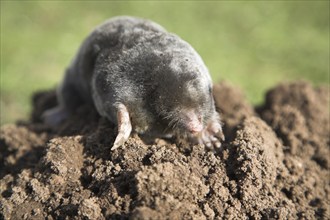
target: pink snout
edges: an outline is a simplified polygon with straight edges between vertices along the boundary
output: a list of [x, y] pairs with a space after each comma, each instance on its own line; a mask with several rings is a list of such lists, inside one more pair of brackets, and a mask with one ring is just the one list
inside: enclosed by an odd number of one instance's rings
[[184, 123], [188, 131], [194, 134], [201, 132], [203, 129], [203, 125], [201, 119], [201, 117], [197, 115], [194, 111], [188, 111], [185, 115], [184, 119]]

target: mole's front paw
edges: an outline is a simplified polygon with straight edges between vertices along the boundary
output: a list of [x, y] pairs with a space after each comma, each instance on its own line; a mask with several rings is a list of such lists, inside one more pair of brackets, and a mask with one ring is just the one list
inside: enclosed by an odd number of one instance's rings
[[64, 108], [60, 106], [57, 106], [57, 107], [47, 110], [43, 113], [41, 117], [44, 122], [48, 125], [53, 127], [57, 126], [63, 121], [67, 118], [68, 118], [69, 114], [67, 110]]
[[117, 136], [111, 149], [112, 150], [116, 149], [125, 143], [128, 139], [130, 135], [132, 130], [132, 126], [130, 120], [129, 114], [127, 109], [126, 106], [120, 103], [117, 107], [117, 116], [118, 132]]
[[204, 144], [205, 146], [211, 150], [219, 149], [221, 146], [221, 141], [224, 141], [225, 139], [220, 123], [216, 122], [210, 122], [208, 126], [199, 134], [198, 139], [198, 143], [200, 144]]

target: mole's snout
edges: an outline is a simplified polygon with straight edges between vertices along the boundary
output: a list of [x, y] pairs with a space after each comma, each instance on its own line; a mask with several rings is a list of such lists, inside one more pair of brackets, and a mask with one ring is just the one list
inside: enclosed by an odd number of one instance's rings
[[201, 132], [203, 129], [202, 119], [201, 116], [197, 115], [194, 111], [188, 111], [185, 115], [184, 119], [184, 123], [188, 131], [194, 134]]

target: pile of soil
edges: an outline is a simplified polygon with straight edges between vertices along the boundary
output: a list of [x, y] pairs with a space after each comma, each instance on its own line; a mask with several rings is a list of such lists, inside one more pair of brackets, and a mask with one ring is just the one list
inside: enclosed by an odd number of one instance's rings
[[294, 82], [279, 85], [267, 93], [264, 105], [255, 108], [249, 104], [238, 89], [223, 82], [214, 86], [215, 102], [223, 120], [226, 141], [217, 153], [207, 151], [203, 145], [177, 145], [171, 140], [156, 139], [154, 143], [146, 144], [136, 134], [122, 147], [110, 152], [116, 133], [115, 127], [88, 106], [81, 107], [76, 114], [55, 130], [51, 130], [40, 121], [40, 115], [45, 110], [57, 104], [54, 91], [37, 93], [33, 98], [34, 108], [31, 121], [1, 126], [0, 149], [0, 219], [165, 219], [271, 219], [330, 219], [330, 185], [329, 90], [328, 86], [315, 88], [307, 82]]

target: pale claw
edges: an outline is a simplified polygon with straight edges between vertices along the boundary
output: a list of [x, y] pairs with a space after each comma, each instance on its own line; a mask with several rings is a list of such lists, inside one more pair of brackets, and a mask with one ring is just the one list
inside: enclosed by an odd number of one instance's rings
[[225, 137], [221, 128], [217, 133], [214, 134], [219, 140], [224, 141], [225, 141]]
[[112, 150], [114, 150], [123, 145], [128, 139], [130, 135], [132, 130], [132, 126], [130, 120], [129, 114], [127, 109], [125, 105], [121, 104], [119, 104], [117, 108], [117, 116], [118, 132], [117, 136], [111, 149]]

